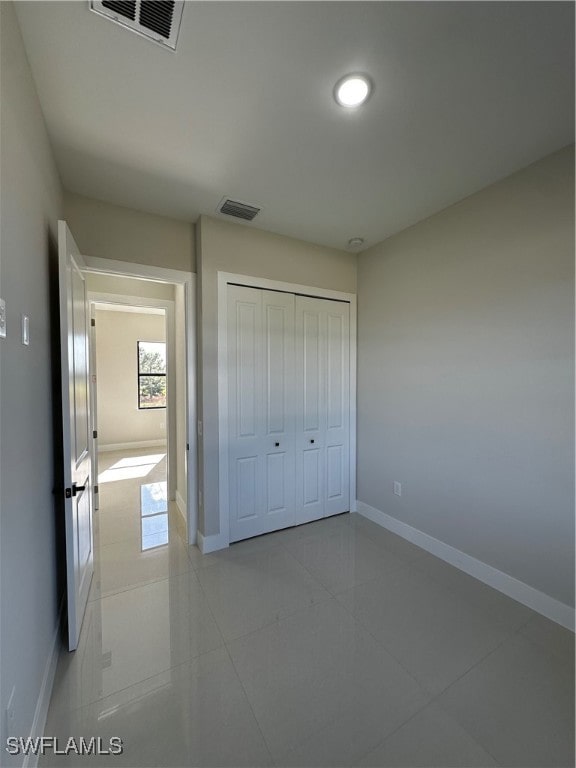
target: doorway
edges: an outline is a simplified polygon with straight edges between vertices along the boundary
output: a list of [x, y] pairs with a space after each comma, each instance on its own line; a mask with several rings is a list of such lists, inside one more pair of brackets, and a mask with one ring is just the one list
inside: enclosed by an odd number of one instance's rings
[[[178, 390], [185, 387], [185, 381], [176, 375], [176, 356], [178, 352], [175, 342], [175, 315], [173, 298], [158, 299], [91, 291], [94, 281], [88, 274], [87, 283], [91, 317], [91, 372], [92, 426], [94, 437], [94, 476], [97, 476], [96, 460], [106, 453], [147, 449], [162, 449], [166, 455], [169, 500], [180, 499], [179, 507], [185, 523], [186, 506], [184, 502], [186, 483], [184, 460], [178, 462], [179, 454], [186, 451], [183, 430], [177, 431], [177, 424], [185, 422], [185, 413], [178, 413], [178, 404], [182, 410], [184, 398], [177, 398]], [[161, 291], [143, 281], [122, 280], [123, 289], [145, 290], [173, 296], [174, 286], [161, 286]], [[99, 275], [97, 285], [107, 284], [109, 277]], [[96, 492], [94, 505], [98, 509], [98, 496]], [[119, 282], [115, 277], [112, 286]]]
[[[86, 281], [93, 322], [91, 340], [92, 405], [94, 445], [93, 456], [111, 456], [112, 452], [124, 451], [129, 455], [164, 452], [166, 500], [175, 502], [179, 515], [179, 528], [186, 544], [196, 544], [197, 516], [195, 414], [194, 274], [172, 270], [87, 257]], [[103, 355], [102, 344], [109, 348]], [[108, 400], [103, 409], [102, 397]]]

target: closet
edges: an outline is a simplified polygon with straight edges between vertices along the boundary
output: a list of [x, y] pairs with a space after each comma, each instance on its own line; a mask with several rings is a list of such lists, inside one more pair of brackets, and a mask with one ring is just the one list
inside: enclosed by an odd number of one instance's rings
[[350, 433], [350, 304], [344, 302], [229, 284], [227, 290], [228, 460], [230, 542], [347, 511], [350, 507]]

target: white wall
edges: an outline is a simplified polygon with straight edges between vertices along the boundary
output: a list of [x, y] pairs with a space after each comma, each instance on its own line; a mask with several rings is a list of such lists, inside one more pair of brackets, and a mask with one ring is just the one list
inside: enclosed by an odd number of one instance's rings
[[64, 214], [81, 252], [90, 257], [98, 257], [188, 271], [195, 271], [194, 240], [194, 225], [187, 222], [147, 213], [66, 192], [64, 198]]
[[166, 341], [166, 320], [164, 315], [129, 312], [96, 310], [96, 350], [98, 417], [98, 440], [101, 450], [112, 445], [166, 440], [166, 409], [138, 409], [138, 388], [137, 341]]
[[[2, 766], [19, 765], [23, 759], [9, 756], [5, 749], [5, 708], [14, 685], [15, 734], [25, 736], [30, 733], [38, 699], [56, 639], [58, 608], [64, 585], [62, 579], [62, 529], [56, 522], [53, 491], [55, 478], [53, 436], [51, 366], [57, 364], [57, 355], [51, 356], [51, 334], [59, 334], [54, 325], [57, 312], [49, 297], [49, 273], [56, 257], [57, 220], [62, 214], [61, 188], [12, 3], [0, 2], [1, 143], [0, 152], [2, 186], [0, 204], [0, 296], [6, 300], [8, 337], [0, 340], [0, 556], [2, 641], [0, 655], [0, 745]], [[20, 343], [20, 317], [23, 312], [30, 317], [30, 347]]]
[[[358, 499], [512, 576], [566, 604], [574, 605], [574, 148], [564, 149], [364, 252], [359, 259]], [[402, 482], [402, 498], [392, 494], [394, 480]]]
[[223, 271], [354, 293], [356, 292], [356, 255], [326, 247], [203, 216], [196, 228], [197, 236], [196, 252], [199, 278], [198, 289], [198, 347], [199, 417], [203, 422], [203, 435], [199, 442], [199, 488], [203, 495], [203, 505], [199, 510], [199, 526], [202, 533], [210, 535], [219, 533], [218, 470], [218, 410], [217, 345], [217, 272]]

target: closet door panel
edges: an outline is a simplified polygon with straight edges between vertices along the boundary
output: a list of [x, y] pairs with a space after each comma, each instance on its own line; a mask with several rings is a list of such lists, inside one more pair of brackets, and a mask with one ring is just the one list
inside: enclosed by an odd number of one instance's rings
[[263, 463], [265, 495], [263, 501], [265, 518], [262, 533], [295, 524], [295, 449], [294, 432], [295, 428], [294, 411], [294, 312], [295, 298], [293, 294], [267, 291], [262, 291], [263, 313], [264, 396], [262, 403], [265, 432], [263, 449], [264, 459]]
[[326, 450], [327, 480], [326, 483], [326, 500], [341, 499], [345, 491], [344, 476], [344, 463], [343, 450], [341, 445], [327, 445]]
[[281, 453], [270, 453], [266, 458], [266, 511], [269, 515], [283, 511], [287, 506], [287, 494], [286, 483], [287, 467], [286, 452]]
[[[271, 435], [277, 434], [281, 435], [286, 432], [288, 402], [290, 394], [287, 390], [289, 383], [287, 379], [287, 367], [293, 345], [293, 317], [287, 317], [287, 308], [294, 312], [292, 307], [288, 308], [267, 303], [264, 308], [265, 316], [265, 352], [266, 356], [265, 367], [266, 423], [267, 433]], [[266, 293], [263, 297], [265, 303], [267, 298]]]
[[229, 285], [228, 290], [228, 324], [229, 494], [230, 540], [235, 541], [292, 525], [295, 521], [294, 490], [295, 459], [294, 454], [294, 295]]
[[236, 459], [234, 470], [236, 478], [235, 484], [236, 488], [235, 498], [236, 518], [239, 521], [245, 521], [248, 519], [253, 519], [257, 517], [258, 486], [258, 456], [249, 456]]
[[324, 401], [325, 360], [324, 355], [325, 320], [321, 304], [314, 298], [296, 296], [295, 338], [296, 342], [296, 375], [295, 380], [296, 398], [296, 519], [298, 524], [316, 520], [324, 516], [324, 467], [325, 463], [324, 442], [326, 425]]
[[349, 410], [350, 372], [349, 303], [323, 301], [326, 314], [326, 432], [325, 437], [326, 459], [326, 476], [324, 506], [325, 517], [350, 510], [349, 486]]
[[[341, 307], [337, 306], [328, 310], [326, 320], [327, 370], [326, 396], [327, 418], [327, 430], [341, 429], [345, 427], [348, 416], [344, 400], [344, 395], [346, 387], [346, 378], [348, 367], [347, 351], [348, 343], [348, 336], [346, 319], [343, 312], [337, 310]], [[342, 305], [345, 309], [349, 305]]]
[[260, 328], [259, 316], [260, 308], [257, 303], [237, 302], [235, 306], [235, 318], [236, 352], [234, 362], [235, 381], [233, 383], [233, 391], [235, 402], [235, 437], [240, 438], [255, 438], [258, 432], [257, 404], [259, 385], [258, 359], [260, 342], [259, 338]]
[[255, 535], [258, 530], [262, 504], [262, 448], [263, 420], [259, 409], [263, 394], [262, 347], [262, 296], [259, 290], [236, 286], [228, 286], [228, 326], [227, 343], [228, 347], [229, 499], [230, 532], [232, 541]]
[[310, 304], [309, 300], [298, 297], [299, 302], [308, 305], [308, 309], [304, 308], [301, 317], [302, 326], [300, 335], [302, 362], [301, 390], [303, 411], [302, 417], [303, 421], [303, 430], [308, 433], [318, 432], [321, 428], [321, 410], [322, 388], [321, 379], [322, 375], [321, 350], [322, 333], [321, 324], [322, 319], [320, 313]]
[[302, 468], [303, 472], [302, 495], [302, 505], [305, 510], [311, 508], [314, 504], [316, 507], [322, 503], [321, 490], [320, 484], [321, 476], [322, 458], [319, 449], [304, 449], [302, 453]]

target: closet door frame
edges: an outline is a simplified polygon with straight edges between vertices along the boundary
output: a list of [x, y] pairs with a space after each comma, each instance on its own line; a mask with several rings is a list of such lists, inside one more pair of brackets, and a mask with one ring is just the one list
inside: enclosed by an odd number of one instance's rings
[[357, 299], [356, 294], [251, 276], [219, 271], [217, 275], [218, 283], [218, 406], [219, 440], [218, 450], [219, 460], [219, 534], [211, 537], [213, 541], [210, 551], [228, 547], [230, 542], [229, 493], [229, 468], [228, 445], [229, 432], [228, 409], [228, 364], [227, 331], [228, 323], [227, 298], [228, 284], [234, 284], [252, 288], [283, 292], [323, 299], [329, 299], [350, 303], [350, 380], [349, 423], [350, 435], [349, 444], [350, 512], [356, 512], [356, 380], [357, 358]]

